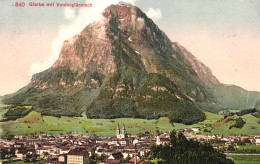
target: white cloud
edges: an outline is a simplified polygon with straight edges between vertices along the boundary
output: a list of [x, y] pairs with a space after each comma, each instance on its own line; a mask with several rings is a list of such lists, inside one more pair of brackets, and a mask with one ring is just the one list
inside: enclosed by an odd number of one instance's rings
[[152, 19], [153, 21], [157, 21], [161, 19], [163, 17], [160, 9], [156, 8], [158, 9], [149, 8], [149, 9], [146, 13], [148, 17]]
[[64, 14], [65, 19], [71, 20], [71, 19], [75, 18], [75, 10], [71, 8], [67, 7], [65, 7]]
[[[73, 19], [70, 25], [61, 25], [59, 30], [58, 37], [53, 40], [52, 45], [52, 54], [46, 58], [43, 62], [37, 62], [32, 64], [31, 67], [30, 74], [32, 75], [47, 69], [52, 66], [53, 63], [58, 59], [61, 48], [64, 41], [65, 40], [71, 38], [76, 35], [80, 33], [87, 25], [93, 22], [99, 18], [101, 14], [105, 9], [107, 7], [112, 4], [116, 4], [121, 1], [119, 0], [94, 0], [96, 1], [87, 0], [86, 3], [92, 3], [93, 5], [92, 7], [86, 8], [82, 7], [79, 11], [79, 13], [75, 18], [75, 11], [68, 10], [64, 9], [64, 15], [65, 19]], [[124, 0], [124, 2], [133, 4], [138, 0]]]

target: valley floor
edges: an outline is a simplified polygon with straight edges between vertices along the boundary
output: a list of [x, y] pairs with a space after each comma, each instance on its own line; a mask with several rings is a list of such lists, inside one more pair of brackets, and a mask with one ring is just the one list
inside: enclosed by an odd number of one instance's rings
[[186, 125], [178, 123], [171, 124], [168, 118], [164, 117], [157, 120], [136, 119], [132, 118], [104, 119], [89, 119], [85, 116], [81, 117], [63, 117], [43, 116], [39, 113], [32, 111], [26, 117], [18, 119], [14, 121], [0, 122], [0, 136], [16, 135], [20, 135], [39, 134], [40, 132], [49, 133], [56, 135], [61, 134], [66, 134], [72, 132], [82, 133], [83, 135], [87, 135], [94, 134], [102, 136], [115, 136], [115, 131], [118, 124], [126, 126], [127, 133], [135, 135], [144, 133], [153, 135], [160, 131], [170, 131], [173, 129], [187, 129], [197, 127], [198, 129], [197, 133], [203, 134], [205, 135], [209, 134], [226, 135], [260, 135], [260, 119], [255, 117], [250, 114], [242, 116], [240, 117], [246, 122], [242, 128], [236, 128], [234, 127], [230, 129], [231, 124], [233, 124], [235, 118], [236, 120], [236, 116], [232, 116], [232, 118], [228, 120], [223, 119], [222, 115], [206, 112], [206, 120], [192, 125]]

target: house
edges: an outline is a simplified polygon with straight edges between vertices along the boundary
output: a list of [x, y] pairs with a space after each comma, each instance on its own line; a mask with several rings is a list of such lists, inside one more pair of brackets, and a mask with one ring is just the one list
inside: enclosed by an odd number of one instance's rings
[[40, 156], [40, 158], [46, 157], [45, 156], [45, 154], [50, 154], [50, 152], [52, 148], [48, 147], [38, 147], [36, 150], [36, 154]]
[[[138, 158], [136, 160], [136, 164], [151, 164], [151, 163], [144, 160], [142, 160]], [[133, 158], [128, 162], [132, 163], [135, 163], [135, 158]]]
[[113, 153], [106, 159], [105, 164], [119, 164], [123, 162], [123, 157], [124, 157], [122, 153], [120, 152], [116, 152], [118, 153]]
[[113, 153], [107, 158], [110, 159], [119, 159], [119, 160], [123, 159], [123, 154], [120, 152], [116, 152], [118, 153]]
[[17, 158], [17, 159], [22, 160], [26, 158], [26, 155], [28, 151], [26, 150], [28, 149], [17, 149], [15, 152], [15, 154]]
[[67, 158], [67, 164], [85, 164], [89, 163], [89, 155], [87, 151], [82, 150], [78, 149], [73, 149], [75, 150], [72, 150], [68, 153]]
[[149, 152], [151, 148], [149, 147], [144, 147], [143, 149], [142, 147], [140, 151], [139, 149], [140, 155], [141, 156], [145, 156], [145, 154]]
[[47, 158], [46, 161], [45, 159], [43, 164], [64, 164], [64, 162], [60, 161], [59, 162], [59, 157], [51, 157]]
[[156, 139], [156, 144], [159, 145], [164, 145], [169, 143], [170, 141], [170, 139], [168, 138], [160, 138], [160, 136], [157, 136]]
[[13, 145], [15, 149], [16, 148], [21, 148], [25, 147], [25, 143], [23, 142], [17, 142]]
[[61, 148], [60, 149], [60, 154], [65, 154], [69, 153], [70, 149], [70, 147], [63, 147]]
[[67, 154], [63, 154], [58, 156], [58, 161], [62, 162], [67, 163]]
[[135, 151], [123, 150], [122, 153], [124, 157], [122, 158], [127, 158], [128, 156], [133, 157], [135, 153]]
[[105, 155], [108, 155], [109, 156], [115, 152], [113, 149], [108, 149], [103, 151]]
[[194, 127], [190, 129], [193, 130], [195, 132], [197, 132], [201, 129], [198, 127]]
[[133, 141], [133, 145], [135, 145], [139, 143], [139, 141], [136, 137]]
[[[142, 161], [137, 155], [136, 160], [136, 162], [137, 164], [141, 162]], [[135, 157], [134, 157], [128, 162], [132, 163], [135, 163]]]
[[121, 160], [111, 159], [106, 159], [105, 164], [121, 164], [122, 163]]
[[258, 137], [259, 138], [255, 138], [255, 143], [256, 145], [260, 145], [260, 138]]
[[185, 132], [188, 133], [193, 133], [193, 130], [191, 129], [186, 129]]

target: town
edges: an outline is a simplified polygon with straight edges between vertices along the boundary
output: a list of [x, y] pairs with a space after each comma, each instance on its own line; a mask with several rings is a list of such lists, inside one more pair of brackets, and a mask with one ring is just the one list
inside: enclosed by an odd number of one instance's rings
[[[2, 159], [1, 163], [6, 163], [12, 161], [22, 161], [35, 163], [54, 164], [81, 164], [90, 163], [94, 159], [98, 163], [112, 164], [129, 163], [147, 164], [152, 162], [146, 160], [146, 154], [149, 153], [152, 144], [161, 145], [168, 144], [170, 141], [170, 132], [163, 132], [154, 137], [146, 136], [140, 136], [127, 134], [125, 127], [118, 125], [115, 133], [116, 137], [105, 137], [93, 135], [89, 136], [83, 136], [75, 132], [71, 132], [70, 134], [55, 136], [51, 134], [41, 133], [40, 135], [22, 136], [15, 136], [11, 139], [0, 139], [0, 146], [1, 154], [0, 159]], [[216, 141], [220, 142], [211, 142], [215, 148], [219, 148], [220, 145], [227, 147], [239, 141], [243, 141], [247, 144], [260, 145], [260, 136], [230, 136], [208, 135], [195, 134], [200, 129], [195, 127], [194, 128], [181, 130], [187, 139], [193, 139], [201, 142]], [[215, 144], [220, 143], [222, 144]]]

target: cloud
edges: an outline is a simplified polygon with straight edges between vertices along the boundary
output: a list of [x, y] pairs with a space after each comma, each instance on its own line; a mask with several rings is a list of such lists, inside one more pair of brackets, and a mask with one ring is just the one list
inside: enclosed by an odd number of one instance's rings
[[163, 16], [162, 15], [161, 10], [157, 8], [158, 9], [149, 8], [147, 12], [146, 13], [148, 17], [155, 21], [157, 21], [161, 19], [162, 19]]
[[[58, 59], [61, 48], [64, 41], [78, 34], [89, 24], [93, 22], [98, 19], [101, 15], [101, 14], [109, 5], [113, 4], [117, 4], [121, 0], [94, 0], [96, 1], [87, 0], [86, 3], [92, 3], [93, 5], [92, 7], [86, 8], [82, 7], [79, 11], [77, 16], [75, 16], [75, 11], [73, 11], [69, 9], [65, 9], [64, 12], [64, 18], [67, 19], [72, 20], [70, 24], [68, 25], [60, 25], [59, 30], [58, 37], [53, 40], [52, 45], [52, 51], [51, 55], [47, 57], [44, 61], [40, 62], [32, 63], [30, 71], [30, 75], [43, 71], [47, 69], [52, 66], [53, 63]], [[124, 2], [133, 4], [138, 0], [124, 0]]]
[[64, 15], [65, 19], [71, 20], [71, 19], [75, 18], [75, 10], [71, 8], [67, 7], [66, 7], [64, 11]]

